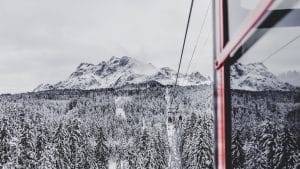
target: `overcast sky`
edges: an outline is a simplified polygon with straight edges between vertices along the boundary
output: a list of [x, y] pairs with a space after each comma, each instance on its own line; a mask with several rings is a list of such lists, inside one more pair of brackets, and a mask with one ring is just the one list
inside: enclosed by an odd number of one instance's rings
[[300, 67], [299, 65], [300, 61], [299, 52], [300, 40], [300, 27], [278, 27], [270, 29], [254, 46], [253, 45], [250, 49], [239, 61], [245, 64], [257, 62], [263, 62], [264, 65], [267, 66], [268, 70], [277, 75], [289, 71], [296, 71], [300, 72]]
[[[168, 66], [176, 70], [179, 57], [190, 4], [190, 0], [25, 0], [0, 0], [0, 93], [12, 93], [30, 91], [41, 83], [55, 83], [68, 77], [82, 61], [97, 64], [114, 56], [128, 56], [152, 63], [158, 67]], [[211, 11], [199, 42], [199, 46], [193, 61], [191, 71], [199, 71], [206, 75], [210, 74], [212, 45], [211, 39], [212, 35], [211, 26]], [[183, 72], [185, 72], [194, 45], [209, 1], [203, 0], [195, 0], [195, 5], [191, 23], [191, 28], [187, 43], [187, 47], [183, 62]], [[209, 39], [204, 47], [203, 44], [208, 37]]]

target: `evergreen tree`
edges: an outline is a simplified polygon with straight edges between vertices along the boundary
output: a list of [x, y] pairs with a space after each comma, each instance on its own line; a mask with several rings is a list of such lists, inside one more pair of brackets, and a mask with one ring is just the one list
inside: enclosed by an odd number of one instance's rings
[[300, 152], [297, 152], [297, 145], [294, 137], [292, 137], [292, 136], [289, 129], [287, 125], [286, 125], [283, 130], [282, 139], [282, 149], [280, 153], [279, 151], [280, 155], [279, 164], [277, 168], [280, 169], [289, 169], [294, 167], [296, 163], [297, 157], [299, 160], [300, 155], [299, 154]]
[[167, 159], [165, 151], [166, 149], [164, 148], [166, 148], [163, 141], [159, 135], [159, 133], [155, 134], [150, 133], [152, 134], [150, 135], [149, 136], [149, 141], [147, 144], [148, 146], [146, 150], [147, 154], [146, 152], [147, 165], [144, 167], [151, 169], [163, 169], [167, 168]]
[[24, 121], [23, 125], [22, 123], [22, 128], [21, 133], [19, 147], [20, 145], [20, 155], [18, 159], [18, 164], [20, 167], [21, 168], [27, 169], [28, 168], [35, 168], [36, 166], [36, 160], [35, 145], [34, 134], [35, 134], [31, 126], [29, 121]]
[[48, 136], [49, 138], [47, 128], [46, 129], [46, 124], [42, 123], [43, 124], [38, 124], [37, 129], [36, 146], [35, 144], [36, 148], [36, 157], [38, 162], [42, 157], [43, 152], [44, 153], [46, 145], [47, 145], [48, 142], [49, 144]]
[[156, 161], [157, 167], [155, 168], [162, 169], [167, 168], [167, 154], [166, 149], [167, 151], [167, 146], [164, 139], [163, 138], [163, 137], [160, 132], [158, 132], [155, 140], [155, 151], [157, 152], [157, 156]]
[[137, 159], [138, 157], [137, 152], [138, 152], [136, 147], [135, 146], [131, 146], [127, 152], [126, 156], [126, 160], [127, 160], [129, 165], [129, 169], [135, 169], [137, 165]]
[[265, 121], [256, 129], [254, 137], [252, 138], [251, 139], [252, 144], [249, 151], [247, 155], [247, 167], [252, 169], [253, 168], [275, 168], [278, 164], [280, 152], [279, 154], [280, 145], [279, 142], [280, 140], [278, 134], [279, 130], [277, 125], [274, 123], [269, 121]]
[[183, 132], [182, 139], [180, 147], [181, 156], [182, 160], [182, 167], [188, 169], [194, 167], [194, 160], [195, 162], [194, 155], [195, 153], [193, 148], [197, 146], [194, 145], [197, 143], [193, 142], [193, 138], [195, 130], [196, 119], [196, 115], [193, 113], [191, 117], [188, 120]]
[[184, 132], [183, 136], [183, 140], [181, 144], [182, 153], [182, 164], [183, 168], [190, 169], [207, 168], [211, 168], [213, 167], [212, 148], [211, 131], [210, 126], [208, 123], [207, 118], [202, 117], [198, 118], [194, 116], [188, 123], [188, 125]]
[[106, 145], [106, 139], [104, 134], [102, 130], [102, 128], [100, 128], [98, 137], [96, 143], [95, 155], [97, 163], [99, 169], [107, 169], [108, 167], [109, 150], [107, 146]]
[[147, 153], [147, 150], [149, 146], [148, 144], [149, 144], [150, 137], [147, 131], [148, 130], [143, 130], [142, 134], [141, 135], [137, 137], [137, 141], [136, 145], [137, 149], [137, 163], [136, 168], [139, 169], [147, 168], [148, 165], [149, 167], [149, 153]]
[[9, 162], [10, 158], [10, 146], [9, 144], [11, 135], [8, 127], [8, 119], [4, 118], [2, 118], [0, 122], [0, 154], [0, 166], [2, 166]]
[[[212, 169], [213, 167], [213, 156], [212, 149], [213, 145], [212, 138], [212, 133], [211, 122], [209, 118], [205, 115], [202, 117], [200, 117], [200, 119], [203, 118], [198, 125], [202, 126], [202, 128], [200, 127], [197, 128], [203, 133], [203, 137], [202, 140], [200, 138], [201, 138], [202, 134], [198, 135], [198, 136], [195, 141], [200, 140], [198, 141], [203, 141], [201, 142], [199, 142], [197, 156], [198, 154], [198, 167], [196, 168], [203, 168]], [[199, 135], [200, 137], [199, 139]]]
[[96, 162], [95, 153], [94, 147], [90, 144], [89, 140], [88, 140], [89, 138], [85, 136], [84, 138], [85, 138], [82, 144], [83, 154], [84, 152], [83, 157], [84, 155], [83, 160], [82, 168], [95, 169], [97, 168], [98, 169]]
[[243, 149], [244, 143], [243, 145], [243, 140], [241, 139], [240, 132], [238, 129], [233, 135], [232, 142], [232, 164], [233, 168], [238, 169], [243, 169], [245, 164], [245, 153]]
[[75, 120], [70, 120], [68, 125], [66, 127], [68, 134], [68, 140], [70, 152], [69, 157], [70, 157], [71, 167], [73, 169], [79, 169], [83, 167], [84, 163], [83, 158], [84, 160], [84, 151], [82, 147], [84, 138], [81, 132], [80, 127], [80, 121], [77, 119], [73, 119]]
[[55, 134], [53, 140], [55, 147], [56, 151], [55, 152], [55, 164], [57, 169], [69, 169], [71, 168], [70, 151], [68, 139], [68, 134], [63, 123], [60, 123], [58, 128], [57, 129]]
[[41, 169], [56, 169], [56, 165], [55, 156], [57, 153], [57, 151], [54, 145], [50, 143], [48, 143], [45, 147], [43, 152], [42, 152], [38, 163], [38, 167], [36, 168]]

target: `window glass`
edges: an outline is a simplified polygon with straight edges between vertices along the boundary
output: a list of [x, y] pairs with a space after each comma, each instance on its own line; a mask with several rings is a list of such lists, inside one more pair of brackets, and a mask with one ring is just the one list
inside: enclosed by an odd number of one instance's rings
[[246, 0], [239, 0], [235, 1], [229, 0], [227, 1], [228, 9], [228, 35], [230, 40], [238, 30], [245, 20], [250, 12], [255, 9], [255, 7], [261, 2], [258, 0], [250, 0], [252, 1]]
[[276, 9], [277, 15], [276, 19], [280, 19], [267, 26], [262, 24], [254, 34], [236, 53], [236, 57], [241, 57], [231, 66], [230, 73], [231, 99], [231, 110], [232, 134], [231, 141], [232, 163], [233, 168], [295, 168], [299, 167], [300, 151], [299, 152], [300, 132], [300, 59], [299, 55], [300, 39], [300, 28], [296, 20], [292, 19], [299, 17], [297, 6], [293, 9], [286, 13], [281, 10]]
[[[213, 84], [212, 15], [212, 1], [195, 1], [192, 11], [189, 1], [160, 0], [138, 1], [109, 1], [54, 0], [42, 1], [38, 0], [22, 1], [0, 0], [0, 165], [0, 169], [120, 169], [186, 169], [213, 168], [214, 161]], [[183, 55], [182, 44], [189, 13], [188, 9], [192, 13]]]
[[[248, 17], [250, 13], [258, 7], [262, 1], [258, 0], [254, 0], [248, 1], [250, 0], [244, 0], [232, 1], [228, 0], [227, 3], [228, 26], [228, 35], [229, 40], [232, 39], [239, 30], [242, 25], [246, 22], [246, 18]], [[270, 8], [270, 12], [274, 11], [275, 10], [289, 10], [291, 9], [296, 10], [300, 8], [300, 1], [298, 0], [276, 0]]]

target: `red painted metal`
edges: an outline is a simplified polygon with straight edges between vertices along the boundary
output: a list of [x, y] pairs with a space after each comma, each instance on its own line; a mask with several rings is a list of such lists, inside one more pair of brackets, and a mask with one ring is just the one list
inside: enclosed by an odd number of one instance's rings
[[225, 134], [226, 136], [225, 125], [225, 97], [224, 78], [224, 67], [222, 67], [217, 73], [217, 80], [219, 81], [217, 89], [218, 99], [217, 97], [218, 109], [217, 115], [218, 119], [217, 123], [218, 129], [217, 133], [218, 135], [218, 169], [226, 169], [226, 144], [225, 140], [226, 142]]
[[[223, 68], [219, 70], [216, 73], [217, 78], [216, 79], [218, 83], [217, 84], [217, 96], [218, 94], [217, 101], [217, 108], [218, 106], [217, 113], [217, 133], [218, 143], [217, 142], [218, 149], [217, 147], [218, 157], [217, 168], [220, 169], [226, 169], [226, 144], [225, 133], [226, 135], [225, 126], [225, 104], [224, 81], [224, 70]], [[223, 5], [223, 0], [221, 0], [218, 5], [219, 9], [219, 49], [218, 53], [221, 53], [223, 49], [224, 45], [224, 30]]]
[[[230, 55], [240, 44], [251, 31], [260, 20], [261, 20], [275, 0], [264, 0], [258, 5], [256, 9], [251, 12], [245, 21], [240, 30], [237, 34], [233, 40], [229, 41], [229, 42], [225, 47], [220, 54], [218, 58], [219, 59], [217, 63], [216, 68], [218, 69], [223, 65], [225, 61]], [[224, 43], [222, 39], [221, 42], [222, 45]], [[220, 27], [223, 27], [223, 22], [222, 25], [218, 26]], [[223, 31], [221, 31], [222, 35], [223, 37]], [[222, 0], [221, 0], [222, 2], [224, 1]]]
[[226, 122], [225, 118], [226, 114], [225, 107], [226, 102], [225, 97], [225, 78], [224, 63], [230, 55], [240, 44], [251, 31], [255, 26], [264, 16], [274, 1], [275, 0], [265, 0], [261, 2], [255, 10], [253, 10], [241, 28], [238, 34], [230, 41], [228, 43], [224, 49], [224, 29], [223, 6], [224, 0], [220, 0], [215, 2], [218, 4], [214, 7], [220, 8], [215, 10], [220, 14], [216, 16], [220, 17], [218, 19], [218, 33], [215, 32], [219, 41], [219, 48], [215, 48], [219, 51], [216, 51], [219, 57], [217, 57], [216, 68], [217, 97], [216, 102], [217, 100], [217, 138], [217, 159], [218, 157], [217, 166], [218, 169], [226, 169], [227, 158], [226, 157]]

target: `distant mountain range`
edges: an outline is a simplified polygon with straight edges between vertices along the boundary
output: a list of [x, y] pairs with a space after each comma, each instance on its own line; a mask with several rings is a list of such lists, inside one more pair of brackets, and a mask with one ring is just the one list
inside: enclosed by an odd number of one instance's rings
[[284, 91], [288, 91], [293, 90], [296, 88], [295, 87], [278, 77], [269, 71], [267, 67], [262, 63], [255, 63], [247, 64], [235, 63], [231, 68], [231, 87], [232, 89], [236, 89], [254, 91], [275, 90]]
[[[135, 86], [138, 85], [146, 86], [161, 85], [170, 85], [174, 84], [176, 76], [176, 71], [168, 67], [158, 68], [150, 63], [146, 63], [130, 57], [125, 56], [121, 57], [113, 57], [96, 65], [88, 63], [81, 63], [71, 75], [67, 79], [54, 84], [42, 84], [35, 88], [33, 92], [60, 89], [80, 89], [84, 90], [104, 88], [137, 87]], [[277, 76], [270, 72], [264, 64], [260, 63], [253, 63], [249, 64], [235, 63], [231, 68], [231, 88], [236, 89], [254, 91], [274, 90], [287, 91], [295, 90], [295, 86], [300, 86], [300, 73], [295, 71], [282, 74]], [[183, 86], [188, 86], [206, 84], [211, 84], [210, 78], [203, 76], [200, 72], [195, 72], [187, 75], [179, 74], [178, 85]]]
[[[169, 85], [174, 84], [176, 76], [176, 72], [170, 68], [166, 67], [162, 68], [158, 68], [150, 63], [145, 63], [136, 59], [125, 56], [121, 57], [111, 57], [108, 61], [104, 61], [96, 65], [88, 63], [81, 63], [71, 75], [65, 80], [59, 82], [55, 84], [42, 84], [35, 88], [33, 92], [41, 91], [59, 89], [80, 89], [85, 90], [103, 88], [113, 88], [143, 83], [152, 82], [150, 83], [157, 82], [163, 85]], [[195, 72], [187, 75], [179, 74], [178, 85], [183, 86], [197, 85], [204, 84], [210, 84], [210, 79], [204, 76], [198, 72]]]
[[289, 72], [279, 74], [278, 77], [281, 80], [285, 82], [287, 82], [295, 86], [300, 87], [300, 72], [294, 71], [287, 71]]

